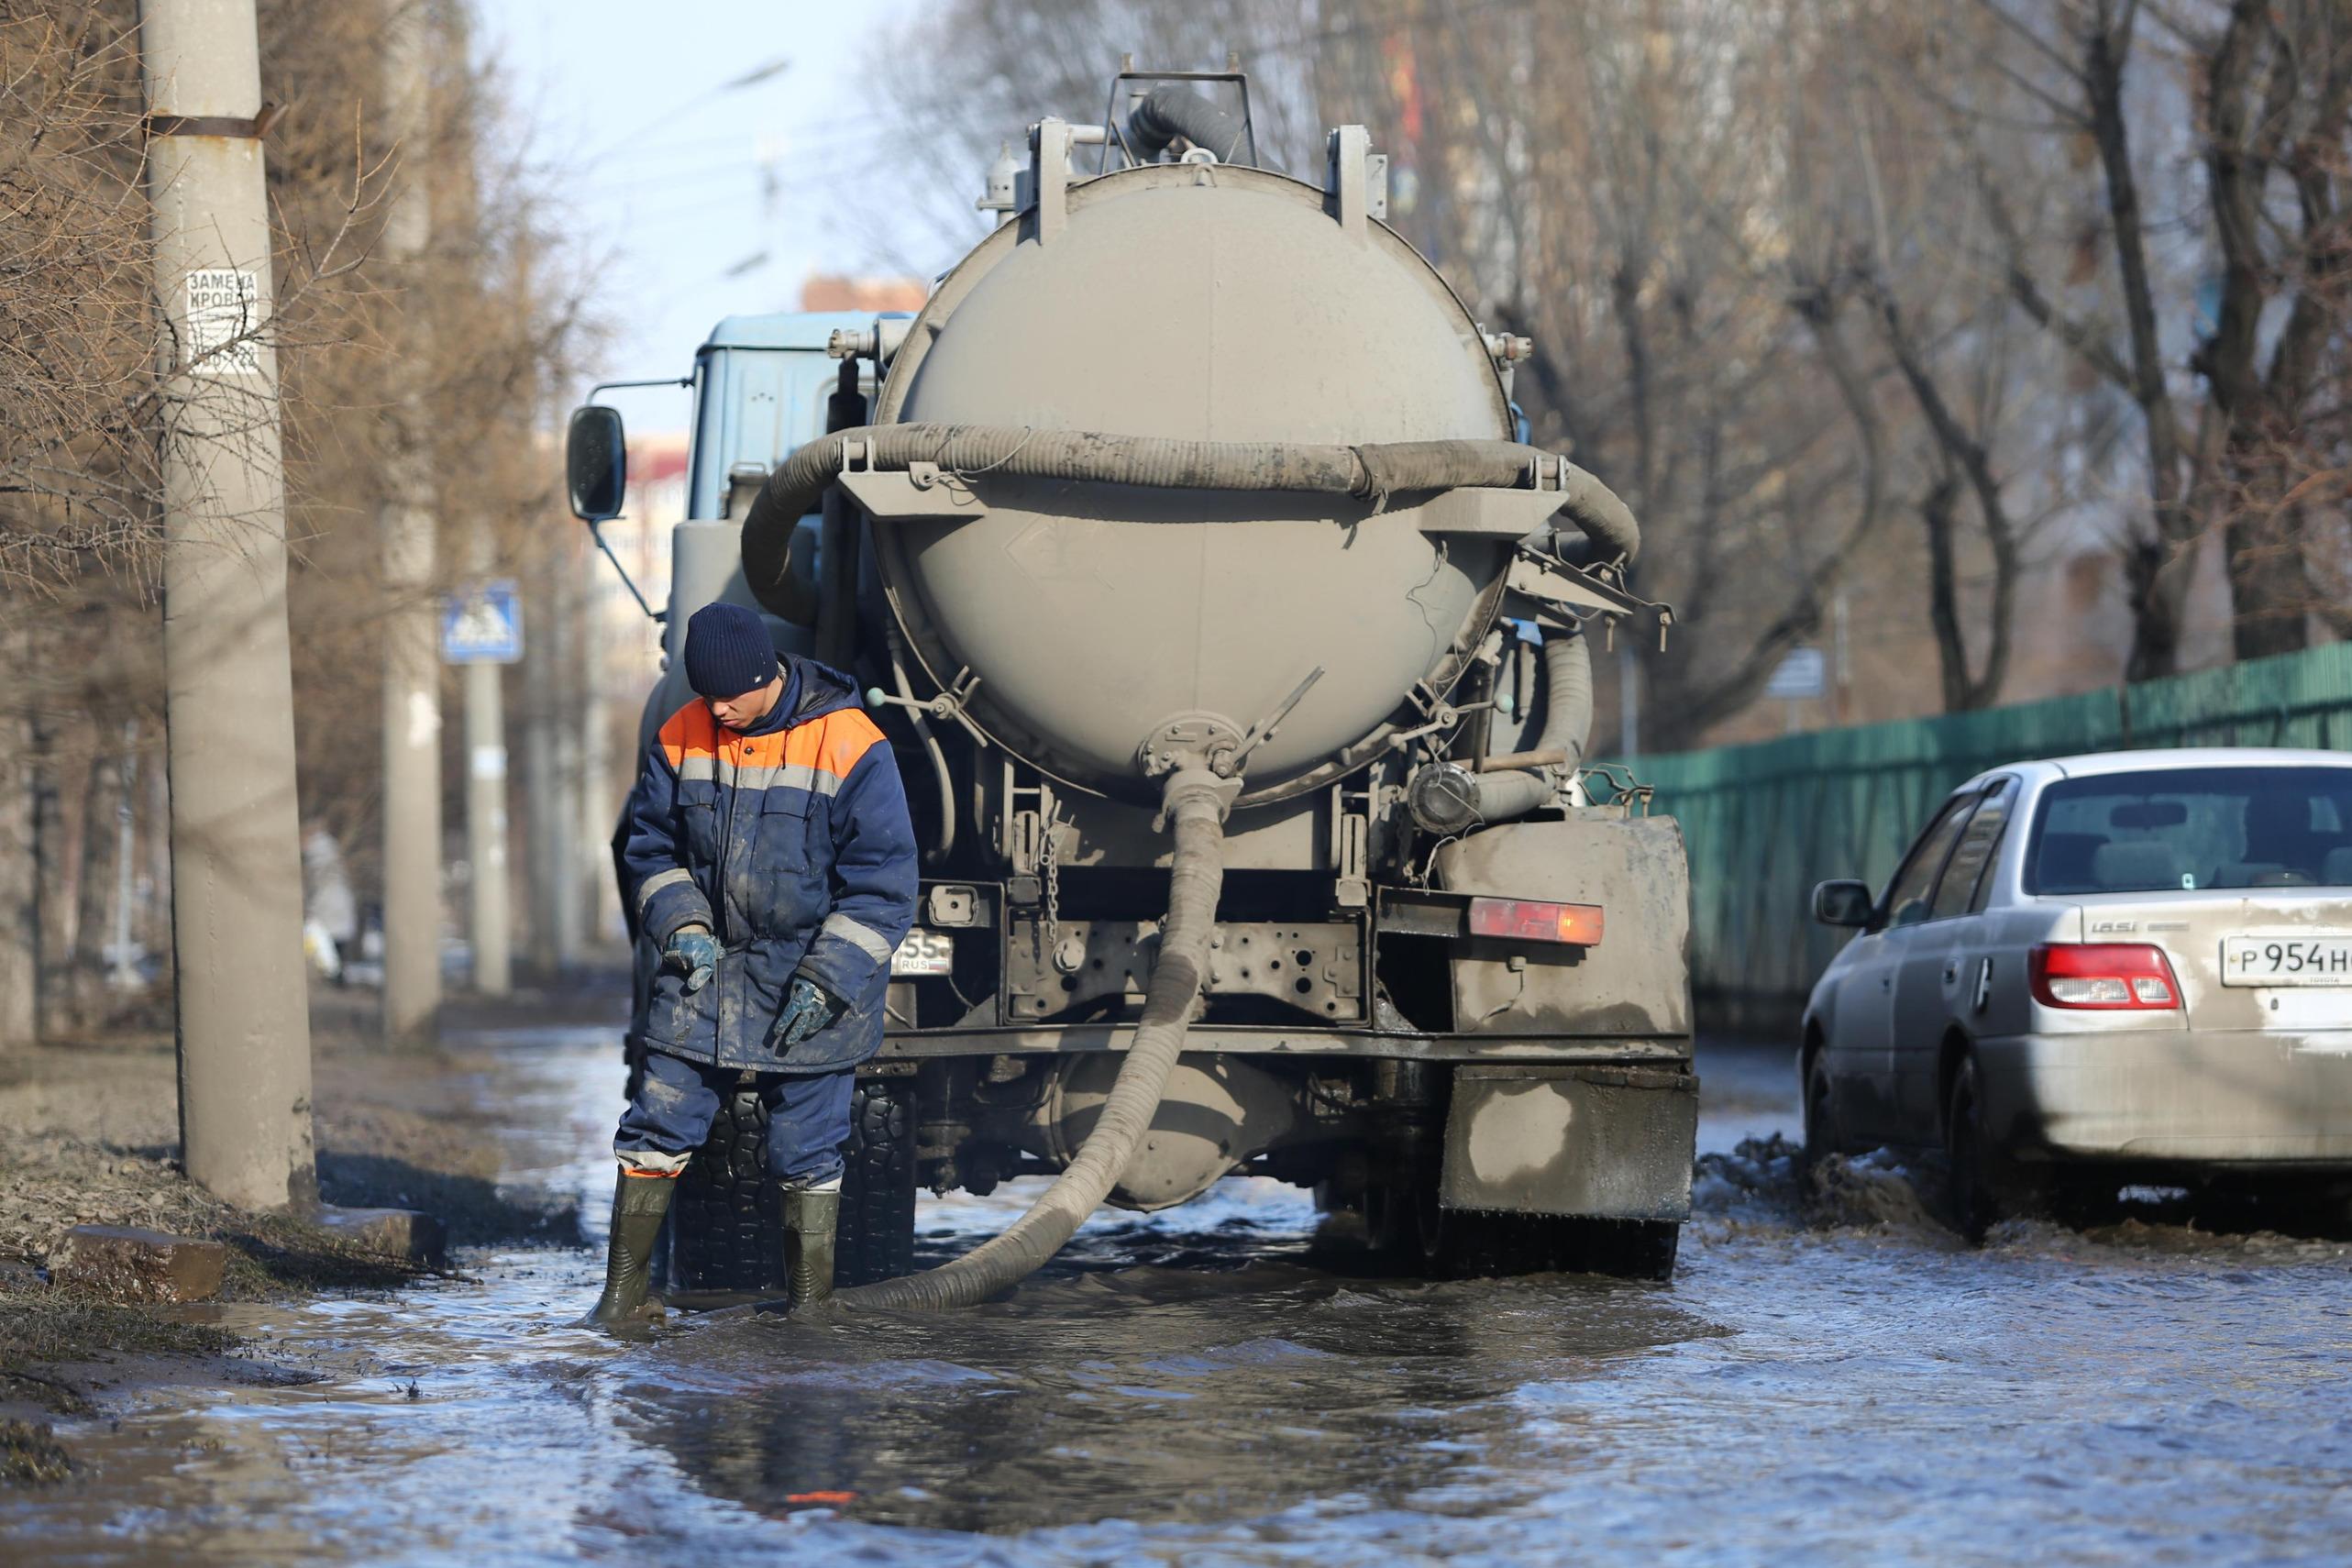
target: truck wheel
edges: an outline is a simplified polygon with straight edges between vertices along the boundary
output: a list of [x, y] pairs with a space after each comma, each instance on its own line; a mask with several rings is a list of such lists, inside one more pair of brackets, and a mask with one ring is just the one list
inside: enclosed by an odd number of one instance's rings
[[[706, 1141], [680, 1179], [668, 1225], [671, 1237], [668, 1267], [672, 1285], [682, 1291], [782, 1292], [783, 1236], [774, 1186], [766, 1175], [768, 1116], [756, 1087], [741, 1087], [730, 1091]], [[836, 1245], [836, 1285], [858, 1285], [911, 1273], [914, 1194], [913, 1085], [908, 1078], [859, 1079], [854, 1091]]]
[[670, 1216], [672, 1276], [677, 1288], [690, 1291], [779, 1292], [784, 1288], [781, 1221], [766, 1173], [767, 1110], [756, 1087], [744, 1086], [728, 1090], [705, 1143], [680, 1176]]
[[1572, 1217], [1459, 1213], [1450, 1216], [1453, 1272], [1457, 1277], [1496, 1276], [1550, 1272], [1578, 1273], [1620, 1279], [1662, 1282], [1673, 1277], [1681, 1228], [1678, 1222], [1620, 1220]]
[[1440, 1207], [1433, 1178], [1377, 1184], [1367, 1189], [1363, 1198], [1367, 1242], [1385, 1272], [1409, 1277], [1443, 1277], [1454, 1272], [1453, 1242], [1460, 1218]]
[[844, 1147], [845, 1173], [836, 1254], [836, 1286], [842, 1287], [868, 1284], [912, 1273], [915, 1194], [915, 1085], [911, 1077], [860, 1077], [853, 1098], [850, 1139]]
[[1677, 1259], [1681, 1224], [1671, 1221], [1602, 1220], [1590, 1222], [1595, 1230], [1587, 1271], [1619, 1278], [1663, 1283], [1672, 1279]]

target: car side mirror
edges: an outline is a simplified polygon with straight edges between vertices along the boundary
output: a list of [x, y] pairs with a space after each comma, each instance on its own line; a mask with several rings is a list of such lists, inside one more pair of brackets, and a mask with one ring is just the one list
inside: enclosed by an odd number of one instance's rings
[[1875, 910], [1875, 900], [1868, 885], [1859, 880], [1839, 879], [1821, 882], [1814, 889], [1812, 896], [1812, 915], [1817, 922], [1835, 927], [1861, 928], [1869, 925]]
[[623, 422], [617, 409], [591, 403], [576, 409], [569, 419], [566, 457], [568, 486], [571, 509], [578, 517], [594, 526], [622, 514], [626, 478], [625, 441]]

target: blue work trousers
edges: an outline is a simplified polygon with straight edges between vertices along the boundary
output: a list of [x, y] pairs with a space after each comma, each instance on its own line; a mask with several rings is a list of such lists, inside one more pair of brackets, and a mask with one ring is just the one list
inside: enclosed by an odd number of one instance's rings
[[[682, 1170], [684, 1159], [701, 1149], [719, 1111], [744, 1076], [741, 1069], [689, 1062], [654, 1050], [646, 1053], [639, 1088], [619, 1122], [613, 1149], [624, 1165]], [[767, 1172], [778, 1181], [796, 1186], [816, 1186], [840, 1176], [844, 1167], [841, 1148], [850, 1134], [854, 1069], [822, 1073], [761, 1076], [757, 1088], [769, 1114], [767, 1150]]]

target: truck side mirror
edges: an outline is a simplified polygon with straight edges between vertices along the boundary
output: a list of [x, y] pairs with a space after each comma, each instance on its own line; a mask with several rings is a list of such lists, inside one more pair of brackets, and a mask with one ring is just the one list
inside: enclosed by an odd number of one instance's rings
[[1821, 882], [1814, 889], [1812, 896], [1812, 915], [1816, 922], [1829, 926], [1861, 928], [1869, 924], [1874, 913], [1875, 900], [1868, 885], [1859, 880], [1840, 879]]
[[592, 525], [621, 516], [625, 488], [626, 460], [623, 419], [615, 408], [591, 403], [576, 409], [569, 419], [566, 458], [568, 486], [571, 509], [578, 517]]

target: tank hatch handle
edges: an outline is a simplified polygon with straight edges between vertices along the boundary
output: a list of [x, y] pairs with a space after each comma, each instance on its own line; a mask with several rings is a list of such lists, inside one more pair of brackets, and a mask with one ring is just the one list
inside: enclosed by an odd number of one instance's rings
[[927, 699], [892, 692], [878, 685], [867, 689], [863, 695], [867, 708], [900, 707], [927, 718], [955, 721], [966, 730], [982, 748], [989, 743], [969, 718], [966, 711], [982, 685], [982, 677], [972, 672], [967, 665], [949, 682], [944, 690]]
[[1229, 756], [1211, 756], [1211, 769], [1221, 778], [1236, 777], [1241, 773], [1251, 754], [1265, 742], [1274, 738], [1279, 726], [1325, 673], [1325, 668], [1318, 664], [1275, 709], [1256, 722], [1242, 738], [1239, 745]]

